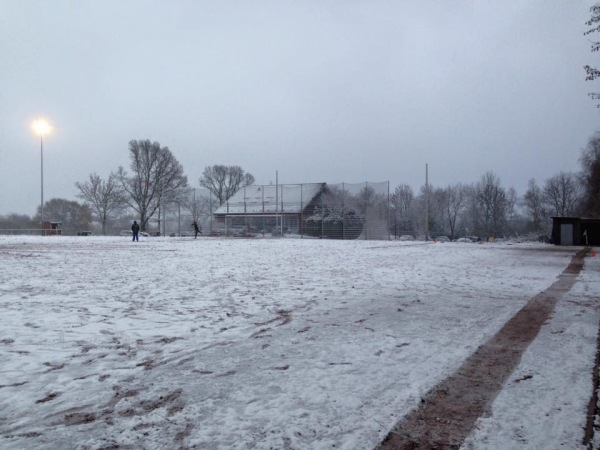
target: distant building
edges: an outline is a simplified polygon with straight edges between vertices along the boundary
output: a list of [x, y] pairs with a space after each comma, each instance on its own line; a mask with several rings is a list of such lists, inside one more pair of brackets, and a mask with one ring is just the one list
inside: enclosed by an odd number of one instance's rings
[[321, 198], [328, 190], [326, 183], [306, 183], [308, 184], [262, 185], [252, 185], [240, 189], [214, 212], [214, 217], [221, 227], [221, 231], [230, 234], [257, 233], [269, 233], [278, 234], [282, 231], [303, 235], [306, 218], [312, 215], [316, 207], [320, 204]]
[[238, 236], [247, 236], [268, 233], [275, 236], [285, 234], [322, 238], [339, 239], [390, 239], [390, 213], [389, 182], [341, 183], [335, 184], [317, 183], [274, 185], [252, 185], [240, 189], [214, 212], [213, 216], [218, 225], [211, 228], [211, 234], [224, 234]]
[[62, 235], [62, 222], [43, 221], [42, 226], [42, 234], [46, 236], [53, 235]]
[[553, 222], [552, 233], [552, 242], [557, 245], [578, 246], [585, 246], [600, 245], [600, 219], [587, 219], [575, 217], [552, 217]]

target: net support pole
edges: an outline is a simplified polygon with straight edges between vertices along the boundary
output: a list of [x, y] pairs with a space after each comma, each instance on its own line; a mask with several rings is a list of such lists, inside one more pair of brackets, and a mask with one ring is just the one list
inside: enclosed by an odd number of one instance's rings
[[428, 241], [429, 228], [429, 224], [428, 222], [429, 218], [428, 216], [429, 210], [428, 212], [429, 206], [429, 195], [428, 174], [428, 165], [426, 162], [426, 169], [425, 198], [425, 241]]
[[388, 197], [387, 204], [387, 230], [388, 240], [391, 240], [390, 226], [391, 224], [391, 216], [390, 199], [391, 201], [390, 192], [390, 183], [388, 179], [387, 184]]

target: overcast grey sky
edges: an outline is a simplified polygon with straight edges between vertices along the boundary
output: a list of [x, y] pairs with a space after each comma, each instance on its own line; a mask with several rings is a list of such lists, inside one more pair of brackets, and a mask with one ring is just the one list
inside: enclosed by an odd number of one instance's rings
[[30, 126], [35, 117], [46, 116], [55, 130], [44, 139], [44, 198], [75, 198], [75, 184], [94, 171], [104, 177], [121, 165], [129, 167], [128, 142], [132, 139], [151, 139], [171, 148], [194, 187], [206, 165], [239, 165], [254, 175], [258, 184], [274, 183], [276, 169], [281, 183], [391, 181], [391, 189], [404, 182], [416, 188], [424, 183], [426, 162], [433, 186], [476, 181], [488, 170], [494, 170], [506, 188], [512, 186], [522, 195], [531, 177], [541, 182], [560, 171], [577, 171], [580, 151], [598, 128], [599, 111], [586, 92], [600, 90], [600, 83], [585, 82], [584, 64], [600, 65], [600, 54], [590, 52], [590, 37], [583, 36], [593, 0], [389, 0], [256, 0], [252, 1], [52, 0], [0, 0], [0, 214], [15, 212], [33, 215], [40, 202], [40, 145]]

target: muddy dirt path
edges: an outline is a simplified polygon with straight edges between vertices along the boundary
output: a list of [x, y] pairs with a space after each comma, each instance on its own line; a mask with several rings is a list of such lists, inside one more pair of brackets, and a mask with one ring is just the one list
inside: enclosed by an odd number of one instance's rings
[[476, 352], [452, 375], [437, 386], [423, 399], [420, 407], [404, 418], [386, 438], [378, 448], [380, 450], [406, 450], [459, 449], [466, 437], [470, 434], [475, 422], [491, 404], [519, 363], [524, 352], [537, 335], [542, 325], [551, 316], [557, 302], [572, 288], [584, 263], [584, 257], [588, 250], [584, 249], [575, 255], [568, 266], [548, 289], [534, 297], [487, 342], [478, 348]]

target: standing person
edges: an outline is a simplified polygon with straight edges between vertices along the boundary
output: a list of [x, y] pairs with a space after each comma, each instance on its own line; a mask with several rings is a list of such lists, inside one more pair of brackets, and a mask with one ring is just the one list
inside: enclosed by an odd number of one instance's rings
[[195, 235], [195, 239], [196, 239], [199, 232], [201, 233], [201, 232], [198, 225], [196, 221], [194, 220], [192, 224], [193, 229], [194, 227]]
[[138, 238], [139, 228], [140, 228], [135, 219], [131, 228], [133, 236], [133, 241], [138, 241], [139, 243], [139, 236]]

